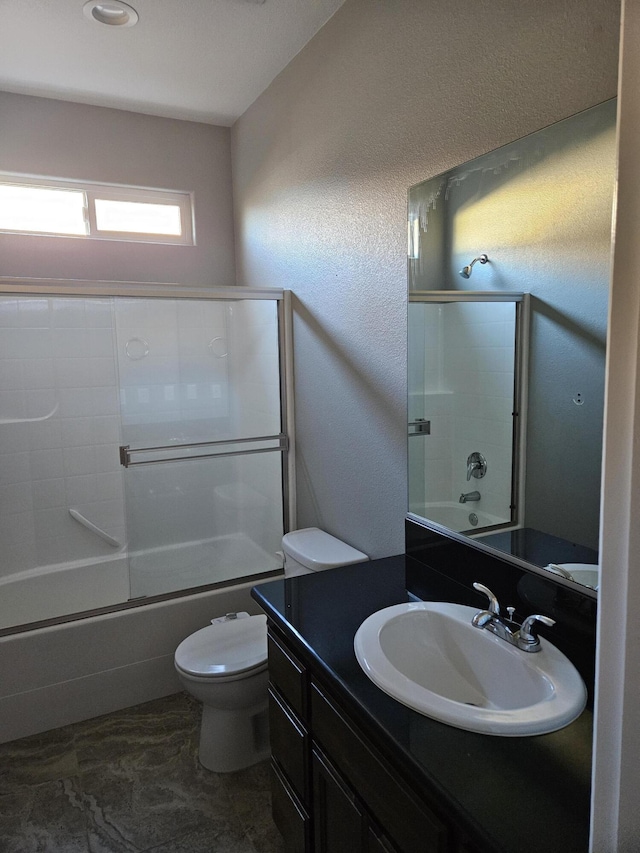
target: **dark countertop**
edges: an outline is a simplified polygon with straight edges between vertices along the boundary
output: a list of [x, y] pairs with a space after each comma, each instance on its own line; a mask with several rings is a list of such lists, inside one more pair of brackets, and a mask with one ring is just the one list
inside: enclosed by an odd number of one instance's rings
[[[482, 849], [494, 853], [519, 853], [530, 848], [549, 853], [586, 853], [588, 849], [591, 763], [592, 711], [586, 710], [576, 722], [558, 732], [536, 737], [497, 737], [466, 732], [438, 722], [406, 708], [376, 687], [361, 670], [353, 650], [353, 638], [358, 627], [373, 611], [413, 599], [406, 587], [406, 568], [410, 562], [415, 572], [415, 561], [403, 555], [260, 585], [251, 592], [274, 623], [297, 642], [303, 657], [318, 673], [319, 679], [340, 699], [344, 708], [400, 774], [413, 785], [427, 789], [430, 801], [439, 803]], [[421, 598], [427, 598], [428, 579], [421, 586]], [[432, 600], [441, 600], [434, 583]]]
[[499, 532], [482, 536], [478, 541], [543, 568], [552, 563], [580, 563], [597, 565], [599, 561], [598, 551], [587, 547], [531, 528], [521, 528], [516, 530]]

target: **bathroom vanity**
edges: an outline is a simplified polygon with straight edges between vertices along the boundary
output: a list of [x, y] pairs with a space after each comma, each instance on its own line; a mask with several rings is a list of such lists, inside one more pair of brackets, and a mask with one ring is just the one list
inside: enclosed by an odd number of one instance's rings
[[[420, 599], [454, 600], [455, 590], [444, 576], [409, 556], [399, 556], [258, 586], [252, 593], [268, 615], [273, 816], [292, 853], [516, 853], [529, 849], [555, 853], [585, 853], [588, 849], [592, 714], [589, 709], [563, 730], [536, 737], [500, 737], [476, 734], [442, 724], [407, 708], [378, 689], [361, 670], [353, 650], [354, 633], [365, 618], [382, 608], [412, 600], [418, 577]], [[460, 592], [460, 603], [474, 603], [476, 593]], [[476, 578], [490, 585], [487, 575]]]

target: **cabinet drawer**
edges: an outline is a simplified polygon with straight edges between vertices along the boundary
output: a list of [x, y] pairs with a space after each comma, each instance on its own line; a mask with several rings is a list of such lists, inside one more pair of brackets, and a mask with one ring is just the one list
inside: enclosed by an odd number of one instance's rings
[[403, 853], [444, 853], [448, 848], [448, 831], [446, 825], [430, 810], [398, 779], [391, 772], [372, 751], [315, 683], [311, 686], [311, 708], [313, 735], [332, 757], [335, 764], [356, 791], [379, 825]]
[[285, 706], [280, 698], [270, 685], [269, 690], [269, 717], [271, 752], [296, 792], [303, 802], [307, 802], [307, 762], [308, 746], [310, 738], [306, 730], [293, 716], [291, 711]]
[[306, 853], [310, 848], [310, 820], [306, 811], [290, 788], [273, 759], [271, 769], [271, 779], [272, 813], [274, 822], [287, 844], [287, 853]]
[[305, 705], [306, 671], [302, 664], [287, 650], [281, 644], [271, 631], [268, 635], [268, 664], [270, 681], [275, 684], [282, 695], [301, 718], [305, 718], [306, 709]]

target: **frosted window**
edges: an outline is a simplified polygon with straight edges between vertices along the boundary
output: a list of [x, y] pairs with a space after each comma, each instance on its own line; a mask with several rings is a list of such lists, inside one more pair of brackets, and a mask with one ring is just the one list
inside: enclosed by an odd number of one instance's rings
[[111, 200], [95, 198], [96, 224], [98, 231], [120, 232], [178, 236], [182, 235], [181, 211], [179, 205], [145, 203]]
[[88, 235], [88, 224], [86, 220], [86, 197], [82, 190], [72, 190], [41, 187], [31, 187], [7, 184], [0, 184], [0, 229], [8, 231], [70, 235]]
[[36, 235], [50, 234], [108, 240], [194, 245], [194, 233], [192, 199], [189, 192], [118, 185], [94, 184], [4, 173], [0, 175], [0, 231]]

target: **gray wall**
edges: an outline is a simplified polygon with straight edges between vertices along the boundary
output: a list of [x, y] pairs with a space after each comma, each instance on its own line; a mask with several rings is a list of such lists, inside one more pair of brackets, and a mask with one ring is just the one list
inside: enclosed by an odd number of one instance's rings
[[184, 247], [53, 237], [42, 237], [0, 234], [0, 275], [11, 276], [129, 281], [173, 282], [202, 286], [229, 286], [235, 283], [229, 128], [155, 117], [123, 111], [0, 92], [0, 171], [22, 173], [97, 182], [117, 183], [194, 192], [197, 246]]
[[519, 0], [453, 0], [447, 3], [424, 0], [349, 0], [233, 127], [232, 134], [238, 284], [288, 287], [295, 293], [295, 350], [299, 472], [299, 524], [322, 526], [375, 557], [403, 551], [402, 521], [406, 507], [405, 333], [406, 327], [406, 190], [411, 185], [616, 94], [619, 13], [618, 0], [545, 0], [524, 6]]

